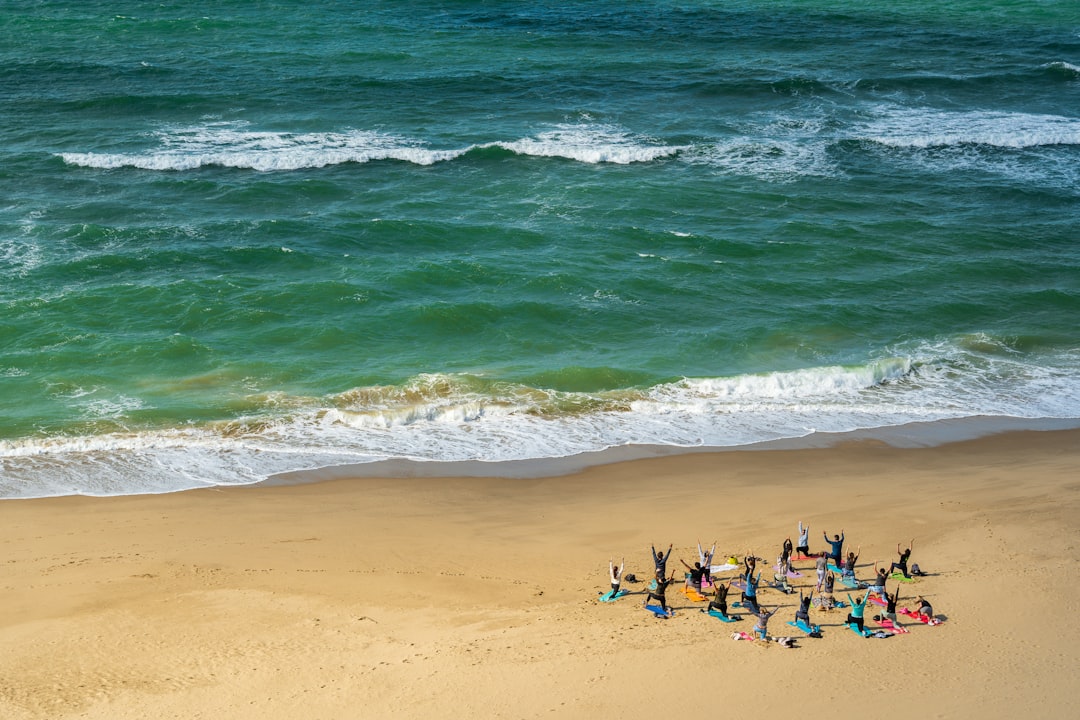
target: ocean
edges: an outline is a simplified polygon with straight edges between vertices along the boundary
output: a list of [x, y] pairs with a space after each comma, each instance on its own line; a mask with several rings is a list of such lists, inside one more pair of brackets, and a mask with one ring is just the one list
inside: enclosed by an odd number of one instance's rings
[[137, 494], [259, 482], [280, 473], [391, 460], [500, 462], [575, 457], [613, 447], [730, 448], [833, 434], [922, 428], [925, 443], [954, 422], [1080, 426], [1080, 4], [1072, 0], [895, 3], [819, 0], [280, 2], [128, 2], [0, 1], [0, 474], [0, 498]]

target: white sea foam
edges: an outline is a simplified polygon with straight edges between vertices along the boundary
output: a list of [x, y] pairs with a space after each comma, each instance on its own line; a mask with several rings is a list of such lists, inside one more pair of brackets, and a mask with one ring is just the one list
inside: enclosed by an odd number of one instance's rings
[[0, 498], [80, 493], [99, 495], [162, 492], [202, 486], [251, 483], [278, 472], [387, 459], [504, 461], [568, 456], [622, 445], [735, 446], [825, 432], [894, 427], [914, 422], [970, 418], [1076, 418], [1080, 412], [1080, 356], [1075, 353], [1042, 359], [1038, 366], [1000, 341], [977, 335], [895, 350], [893, 356], [853, 367], [836, 366], [726, 377], [692, 378], [647, 388], [578, 393], [486, 382], [475, 376], [429, 375], [401, 387], [356, 389], [330, 398], [267, 403], [267, 415], [210, 426], [92, 436], [0, 441]]
[[477, 149], [498, 147], [518, 154], [541, 157], [559, 157], [586, 163], [606, 163], [623, 164], [651, 161], [677, 154], [683, 147], [658, 144], [609, 125], [583, 124], [560, 124], [535, 136], [512, 141], [494, 141], [449, 149], [431, 149], [425, 141], [386, 133], [358, 130], [318, 133], [288, 133], [250, 130], [235, 123], [215, 122], [195, 127], [169, 128], [153, 133], [157, 147], [133, 153], [63, 153], [59, 156], [70, 165], [107, 169], [130, 167], [149, 170], [181, 171], [213, 166], [269, 171], [281, 171], [384, 160], [401, 161], [423, 166], [455, 159]]
[[626, 164], [651, 161], [672, 156], [687, 148], [683, 146], [672, 146], [652, 143], [647, 139], [638, 137], [616, 126], [585, 124], [562, 124], [551, 130], [541, 133], [537, 137], [524, 139], [513, 142], [499, 142], [493, 144], [519, 154], [542, 157], [558, 157], [594, 164], [603, 163]]
[[976, 145], [1018, 149], [1045, 146], [1080, 145], [1080, 119], [1053, 115], [995, 111], [977, 111], [955, 112], [921, 108], [887, 106], [877, 108], [876, 117], [853, 129], [857, 138], [891, 147], [906, 148], [931, 148]]
[[1064, 70], [1070, 73], [1074, 74], [1074, 76], [1080, 78], [1080, 67], [1071, 63], [1063, 61], [1057, 61], [1046, 64], [1044, 67], [1060, 70]]
[[150, 170], [182, 171], [211, 166], [251, 169], [259, 171], [276, 171], [317, 168], [351, 162], [362, 163], [380, 160], [398, 160], [424, 166], [459, 156], [466, 150], [431, 150], [418, 141], [389, 134], [357, 130], [338, 133], [288, 133], [245, 130], [232, 123], [212, 123], [192, 128], [171, 128], [154, 133], [159, 147], [136, 153], [64, 153], [60, 156], [71, 165], [108, 169], [128, 167]]

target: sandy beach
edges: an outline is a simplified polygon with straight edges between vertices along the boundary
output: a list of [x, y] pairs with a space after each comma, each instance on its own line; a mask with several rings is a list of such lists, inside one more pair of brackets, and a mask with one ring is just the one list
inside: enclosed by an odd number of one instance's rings
[[[616, 463], [551, 478], [353, 478], [284, 486], [204, 490], [153, 496], [98, 498], [74, 497], [0, 502], [0, 716], [9, 720], [52, 718], [586, 718], [631, 712], [672, 717], [688, 713], [772, 717], [783, 713], [942, 718], [1071, 717], [1079, 655], [1075, 593], [1067, 588], [1078, 572], [1080, 432], [1016, 432], [933, 448], [899, 449], [866, 440], [823, 449], [700, 453]], [[916, 539], [911, 560], [931, 574], [901, 586], [903, 606], [920, 593], [930, 599], [942, 624], [906, 623], [909, 634], [864, 640], [842, 626], [845, 611], [811, 612], [825, 637], [809, 639], [785, 623], [794, 617], [798, 597], [764, 589], [762, 603], [781, 606], [769, 631], [798, 638], [794, 647], [731, 640], [732, 627], [750, 630], [750, 620], [727, 624], [707, 616], [675, 586], [668, 593], [676, 615], [665, 621], [642, 609], [644, 583], [625, 585], [634, 593], [611, 604], [596, 601], [608, 585], [608, 560], [625, 557], [627, 572], [646, 579], [652, 572], [648, 547], [675, 545], [669, 568], [698, 559], [696, 543], [716, 544], [719, 557], [753, 552], [771, 563], [800, 520], [809, 524], [811, 550], [826, 550], [821, 534], [845, 531], [848, 548], [861, 548], [858, 577], [869, 580], [874, 562], [893, 562], [897, 543]], [[813, 586], [813, 563], [799, 561], [795, 588]]]

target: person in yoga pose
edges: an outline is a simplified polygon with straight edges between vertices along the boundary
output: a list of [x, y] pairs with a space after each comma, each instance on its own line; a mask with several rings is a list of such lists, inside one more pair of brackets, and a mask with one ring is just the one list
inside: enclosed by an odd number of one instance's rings
[[647, 606], [650, 600], [656, 599], [660, 606], [665, 613], [669, 615], [672, 613], [666, 602], [666, 591], [668, 586], [674, 583], [675, 579], [673, 574], [670, 578], [658, 577], [656, 580], [656, 585], [655, 589], [648, 591], [646, 599], [643, 603], [643, 606]]
[[832, 609], [836, 604], [834, 594], [835, 575], [830, 570], [826, 575], [824, 581], [820, 605], [822, 609], [827, 610]]
[[857, 626], [860, 633], [864, 632], [864, 613], [869, 594], [869, 589], [859, 602], [854, 601], [849, 592], [848, 599], [851, 604], [851, 609], [845, 622], [849, 624], [853, 623]]
[[766, 639], [767, 633], [767, 628], [768, 620], [776, 613], [779, 608], [778, 607], [769, 612], [766, 612], [765, 608], [759, 608], [756, 613], [757, 620], [753, 629], [754, 633], [759, 635], [762, 640]]
[[756, 568], [756, 564], [757, 558], [752, 553], [748, 552], [744, 558], [744, 577], [748, 578], [753, 575]]
[[710, 550], [706, 554], [703, 550], [699, 540], [697, 544], [699, 556], [699, 561], [703, 570], [703, 583], [711, 583], [711, 567], [715, 553], [716, 545], [715, 540]]
[[787, 564], [790, 565], [790, 561], [792, 557], [793, 544], [790, 538], [786, 538], [782, 545], [781, 557], [781, 565]]
[[916, 598], [917, 606], [916, 613], [929, 619], [933, 619], [933, 609], [929, 601], [920, 595]]
[[654, 544], [652, 548], [653, 559], [655, 567], [655, 576], [658, 581], [666, 576], [666, 565], [672, 550], [673, 545], [670, 545], [666, 554], [661, 552], [656, 551]]
[[802, 621], [804, 623], [809, 627], [811, 626], [809, 618], [809, 609], [811, 604], [813, 593], [812, 589], [808, 595], [804, 597], [801, 588], [800, 590], [800, 606], [796, 613], [796, 622]]
[[892, 622], [894, 626], [899, 627], [896, 609], [899, 598], [900, 584], [898, 583], [895, 593], [889, 595], [886, 590], [883, 595], [886, 605], [885, 611], [881, 615], [882, 619], [886, 619]]
[[706, 612], [716, 609], [723, 615], [727, 616], [728, 612], [727, 597], [729, 587], [729, 583], [724, 583], [715, 585], [715, 597], [710, 602]]
[[897, 553], [900, 555], [899, 560], [891, 564], [890, 572], [899, 569], [905, 578], [911, 578], [908, 569], [908, 560], [911, 554], [914, 540], [912, 539], [907, 548], [902, 551], [898, 542], [897, 547]]
[[840, 566], [842, 558], [842, 547], [845, 538], [843, 528], [839, 535], [834, 535], [834, 539], [830, 540], [827, 535], [828, 534], [823, 533], [824, 540], [829, 544], [831, 549], [829, 554], [838, 568]]
[[757, 589], [761, 576], [760, 572], [755, 579], [751, 574], [747, 576], [745, 582], [745, 588], [742, 594], [742, 600], [743, 604], [750, 612], [757, 613], [759, 608], [757, 600]]
[[609, 571], [611, 586], [611, 596], [614, 600], [620, 589], [622, 575], [624, 567], [624, 559], [621, 560], [620, 565], [617, 569], [614, 565], [613, 558], [609, 560]]
[[695, 562], [693, 566], [688, 565], [684, 560], [680, 559], [680, 562], [688, 569], [687, 586], [700, 593], [702, 586], [702, 581], [705, 571], [700, 562]]
[[879, 595], [884, 595], [885, 591], [885, 585], [889, 572], [884, 568], [879, 568], [877, 562], [875, 562], [875, 578], [869, 586], [870, 591]]
[[856, 552], [848, 552], [844, 565], [841, 569], [841, 574], [843, 578], [847, 578], [853, 581], [855, 580], [855, 576], [854, 572], [859, 555], [861, 552], [861, 547], [860, 545]]
[[810, 558], [810, 553], [808, 545], [809, 529], [809, 525], [804, 527], [802, 521], [799, 521], [799, 529], [798, 544], [795, 549], [804, 558]]

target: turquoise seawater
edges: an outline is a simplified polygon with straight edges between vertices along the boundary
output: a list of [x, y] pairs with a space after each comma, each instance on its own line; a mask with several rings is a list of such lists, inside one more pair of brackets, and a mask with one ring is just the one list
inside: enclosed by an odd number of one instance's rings
[[254, 482], [277, 472], [389, 458], [492, 461], [564, 456], [620, 445], [737, 446], [765, 440], [965, 418], [1078, 419], [1080, 412], [1080, 6], [1075, 0], [900, 3], [802, 0], [519, 2], [40, 2], [0, 1], [0, 495], [121, 494]]

